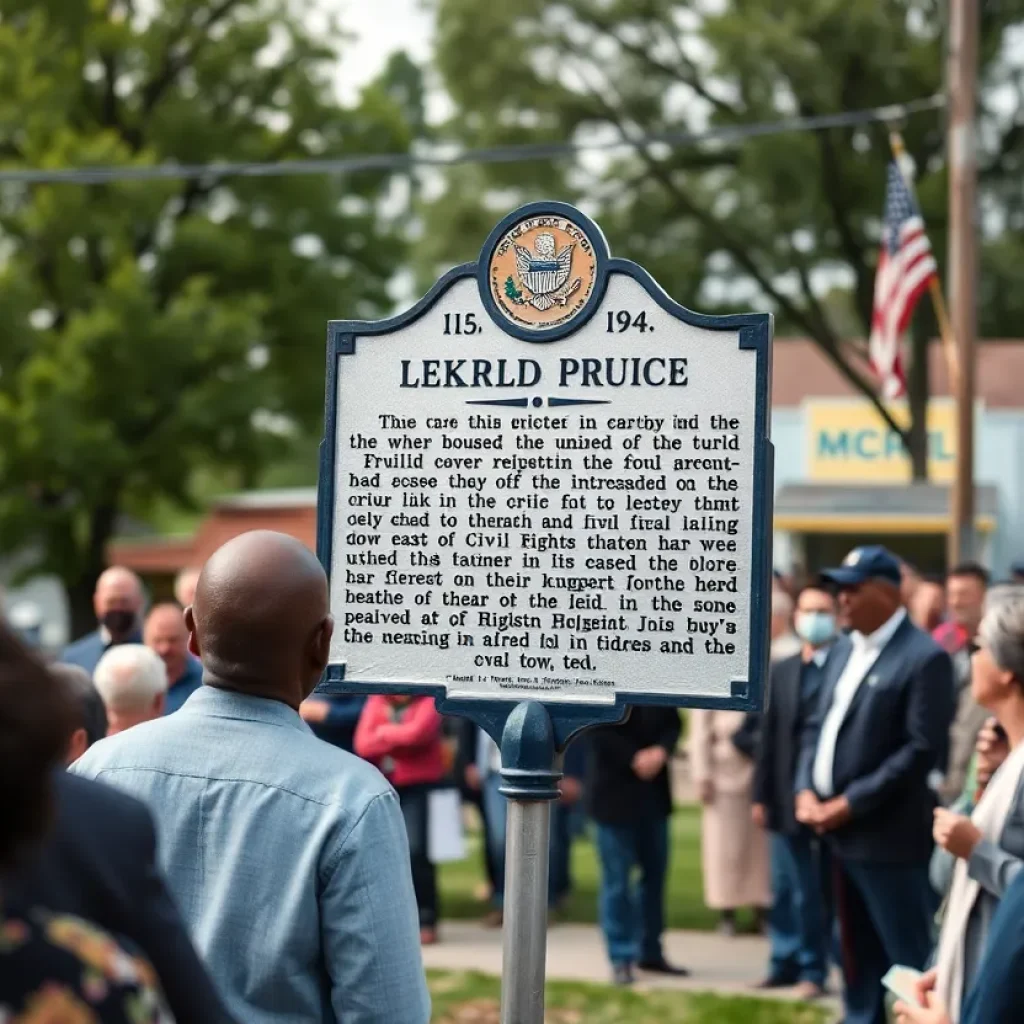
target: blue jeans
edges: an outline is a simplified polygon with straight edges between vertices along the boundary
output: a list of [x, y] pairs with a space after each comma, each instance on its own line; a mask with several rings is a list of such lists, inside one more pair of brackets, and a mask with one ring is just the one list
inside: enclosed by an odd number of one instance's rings
[[932, 923], [940, 901], [929, 883], [928, 865], [894, 865], [846, 860], [834, 855], [837, 907], [841, 928], [843, 958], [845, 1024], [886, 1024], [885, 997], [880, 981], [890, 966], [897, 964], [920, 970], [925, 968], [932, 947]]
[[827, 977], [829, 928], [823, 897], [823, 882], [817, 841], [807, 831], [790, 836], [772, 832], [770, 836], [771, 846], [771, 874], [773, 901], [769, 919], [769, 933], [771, 944], [770, 977], [791, 982], [808, 981], [822, 986]]
[[[493, 900], [495, 907], [499, 909], [503, 906], [505, 882], [505, 857], [507, 826], [507, 800], [499, 791], [502, 783], [499, 773], [491, 773], [484, 778], [482, 788], [482, 805], [487, 824], [485, 841], [489, 843], [495, 874]], [[569, 844], [564, 809], [555, 802], [551, 808], [548, 891], [548, 902], [551, 907], [566, 894], [569, 884]]]
[[[669, 848], [668, 820], [664, 817], [623, 825], [597, 824], [597, 846], [601, 865], [600, 916], [610, 960], [613, 964], [656, 961], [662, 958], [661, 938], [664, 927], [664, 890]], [[641, 874], [639, 886], [634, 885], [632, 878], [634, 867], [639, 867]]]

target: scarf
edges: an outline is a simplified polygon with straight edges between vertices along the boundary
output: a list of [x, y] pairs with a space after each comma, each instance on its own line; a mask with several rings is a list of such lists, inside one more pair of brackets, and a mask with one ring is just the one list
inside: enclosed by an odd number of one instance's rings
[[[936, 990], [948, 1008], [951, 1022], [958, 1024], [964, 991], [965, 941], [967, 926], [980, 891], [980, 883], [969, 877], [967, 860], [958, 858], [955, 866], [940, 934], [936, 964], [938, 973]], [[994, 775], [971, 816], [971, 820], [986, 840], [998, 844], [1024, 769], [1024, 742], [1017, 745]]]

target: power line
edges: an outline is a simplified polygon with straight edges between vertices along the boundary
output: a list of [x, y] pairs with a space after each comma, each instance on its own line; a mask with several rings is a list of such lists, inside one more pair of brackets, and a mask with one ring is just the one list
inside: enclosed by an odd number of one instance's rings
[[776, 121], [713, 128], [699, 132], [684, 131], [649, 134], [629, 140], [529, 144], [464, 150], [453, 154], [373, 154], [349, 157], [262, 162], [217, 162], [206, 164], [183, 164], [167, 163], [149, 166], [107, 166], [54, 169], [0, 169], [0, 183], [37, 184], [94, 184], [123, 181], [182, 180], [234, 177], [275, 177], [297, 175], [346, 174], [372, 171], [407, 171], [419, 167], [441, 167], [465, 164], [493, 164], [550, 159], [595, 152], [628, 149], [657, 144], [680, 147], [709, 142], [731, 142], [768, 135], [853, 126], [875, 122], [896, 123], [914, 115], [942, 108], [946, 102], [942, 94], [905, 103], [836, 114], [786, 118]]

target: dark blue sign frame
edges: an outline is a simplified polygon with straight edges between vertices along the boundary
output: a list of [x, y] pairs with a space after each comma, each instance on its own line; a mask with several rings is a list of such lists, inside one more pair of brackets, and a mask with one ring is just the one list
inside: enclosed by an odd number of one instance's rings
[[[440, 712], [470, 718], [501, 744], [507, 720], [518, 705], [527, 707], [516, 719], [520, 745], [524, 726], [545, 732], [541, 717], [550, 719], [549, 739], [562, 750], [572, 735], [592, 725], [623, 721], [630, 706], [640, 704], [758, 712], [763, 706], [768, 671], [773, 497], [773, 449], [770, 439], [771, 352], [773, 327], [771, 314], [706, 315], [693, 312], [671, 299], [642, 267], [628, 260], [612, 258], [598, 226], [572, 206], [552, 201], [528, 204], [510, 214], [490, 233], [477, 262], [460, 265], [442, 276], [422, 299], [405, 312], [382, 321], [330, 321], [328, 325], [324, 439], [321, 443], [317, 519], [317, 554], [329, 577], [332, 569], [336, 472], [337, 380], [343, 357], [354, 355], [357, 345], [408, 326], [426, 315], [456, 282], [476, 277], [483, 305], [502, 332], [525, 342], [552, 343], [580, 329], [599, 309], [611, 275], [622, 274], [634, 279], [663, 310], [682, 322], [705, 330], [739, 333], [739, 347], [756, 353], [753, 468], [752, 555], [748, 679], [733, 681], [731, 695], [715, 699], [668, 694], [618, 693], [614, 704], [599, 705], [540, 700], [545, 716], [535, 700], [482, 698], [449, 699], [445, 685], [346, 680], [344, 665], [330, 665], [316, 692], [320, 694], [377, 693], [432, 695]], [[597, 274], [587, 306], [570, 322], [545, 330], [522, 329], [505, 318], [491, 296], [488, 275], [492, 252], [506, 232], [523, 219], [542, 216], [566, 217], [583, 230], [594, 247]]]

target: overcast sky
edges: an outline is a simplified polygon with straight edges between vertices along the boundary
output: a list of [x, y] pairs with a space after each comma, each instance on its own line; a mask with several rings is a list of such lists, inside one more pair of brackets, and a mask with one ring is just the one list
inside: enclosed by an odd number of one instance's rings
[[404, 49], [416, 60], [423, 61], [429, 58], [433, 18], [422, 9], [422, 0], [319, 0], [322, 8], [340, 11], [344, 26], [358, 37], [345, 50], [339, 71], [339, 87], [345, 97], [351, 97], [353, 91], [375, 75], [392, 52]]

